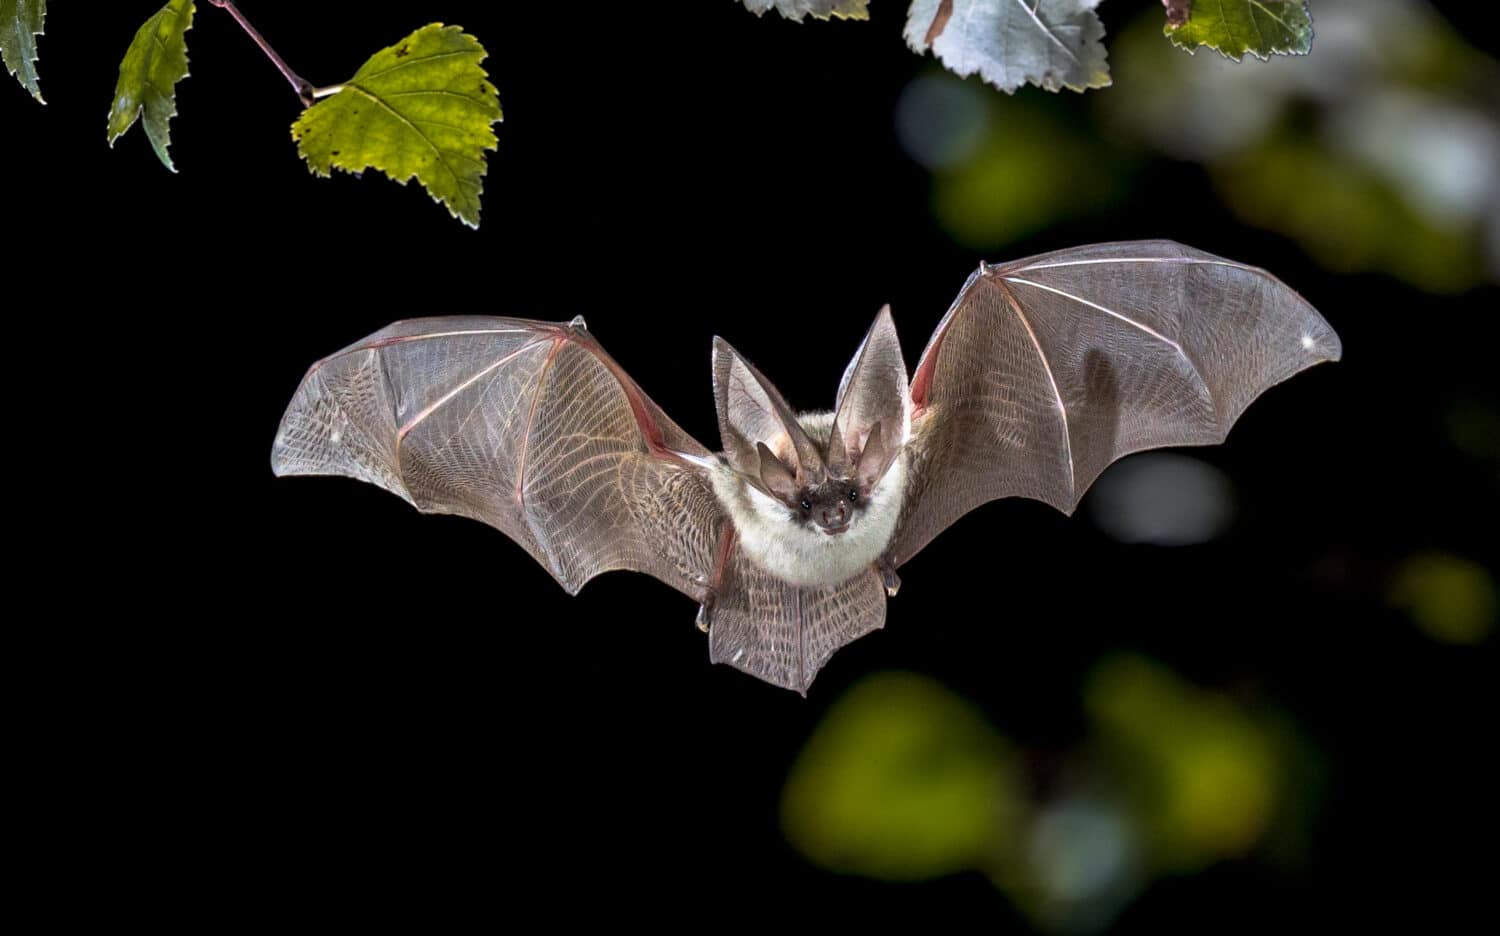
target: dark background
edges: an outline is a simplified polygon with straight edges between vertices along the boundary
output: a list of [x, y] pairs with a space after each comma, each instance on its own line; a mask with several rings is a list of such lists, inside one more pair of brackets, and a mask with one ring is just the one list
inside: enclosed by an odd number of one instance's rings
[[[54, 867], [98, 878], [108, 911], [225, 919], [498, 924], [533, 914], [561, 922], [950, 922], [1016, 931], [1032, 924], [977, 872], [900, 885], [832, 873], [805, 861], [782, 837], [778, 805], [787, 768], [827, 707], [866, 672], [903, 668], [946, 683], [1042, 765], [1086, 732], [1079, 685], [1102, 654], [1125, 647], [1163, 662], [1192, 683], [1276, 700], [1321, 752], [1328, 774], [1303, 863], [1287, 871], [1249, 856], [1155, 881], [1114, 920], [1120, 931], [1378, 916], [1406, 908], [1435, 921], [1489, 906], [1493, 852], [1495, 640], [1459, 647], [1428, 639], [1384, 599], [1386, 576], [1410, 552], [1433, 549], [1494, 561], [1497, 468], [1449, 444], [1443, 415], [1456, 399], [1495, 408], [1495, 288], [1435, 298], [1387, 276], [1328, 272], [1292, 241], [1238, 222], [1196, 165], [1152, 158], [1122, 202], [1004, 246], [989, 262], [1097, 240], [1167, 237], [1270, 269], [1317, 305], [1342, 336], [1346, 357], [1268, 392], [1220, 448], [1193, 453], [1236, 479], [1239, 517], [1224, 539], [1183, 550], [1122, 546], [1089, 521], [1025, 501], [990, 505], [966, 518], [906, 567], [884, 630], [839, 651], [804, 699], [709, 663], [692, 602], [645, 576], [605, 575], [572, 599], [498, 532], [464, 520], [421, 516], [389, 494], [342, 479], [273, 479], [267, 460], [280, 414], [308, 363], [400, 317], [463, 313], [587, 319], [595, 335], [679, 424], [709, 446], [718, 443], [709, 380], [710, 337], [725, 335], [802, 408], [824, 407], [874, 311], [891, 302], [910, 364], [980, 255], [951, 241], [929, 211], [929, 175], [897, 146], [892, 105], [925, 63], [902, 46], [900, 4], [876, 3], [872, 23], [792, 24], [729, 3], [525, 5], [458, 1], [390, 11], [367, 3], [243, 4], [284, 57], [315, 83], [330, 83], [429, 18], [462, 24], [485, 43], [505, 114], [485, 185], [482, 229], [468, 231], [412, 184], [309, 176], [287, 134], [299, 105], [287, 86], [223, 12], [200, 4], [167, 174], [137, 127], [109, 151], [103, 130], [118, 57], [154, 3], [56, 4], [40, 47], [44, 109], [1, 80], [9, 279], [34, 301], [8, 306], [52, 372], [76, 337], [86, 343], [52, 478], [80, 472], [89, 493], [49, 499], [51, 555], [86, 578], [53, 596], [61, 642], [38, 661], [65, 716], [35, 761], [37, 777], [68, 792]], [[1114, 0], [1101, 10], [1111, 33], [1147, 4]], [[1023, 90], [1083, 125], [1079, 99]], [[1447, 3], [1461, 32], [1478, 29], [1475, 7]], [[96, 422], [105, 431], [87, 447], [72, 432]]]

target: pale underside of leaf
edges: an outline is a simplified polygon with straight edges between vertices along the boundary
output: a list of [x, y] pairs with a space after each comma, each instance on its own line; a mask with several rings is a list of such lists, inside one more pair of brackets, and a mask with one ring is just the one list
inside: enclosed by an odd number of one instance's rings
[[1238, 62], [1247, 53], [1264, 60], [1275, 54], [1302, 55], [1310, 50], [1313, 37], [1311, 17], [1305, 0], [1195, 0], [1184, 23], [1175, 27], [1169, 21], [1163, 31], [1178, 46], [1190, 52], [1201, 46], [1207, 46]]
[[0, 0], [0, 56], [8, 72], [41, 103], [45, 103], [39, 87], [39, 75], [36, 68], [38, 57], [36, 36], [43, 34], [47, 0]]
[[745, 7], [758, 16], [774, 8], [785, 18], [800, 22], [807, 14], [821, 20], [827, 20], [831, 18], [868, 20], [868, 0], [743, 0]]
[[313, 173], [327, 177], [334, 167], [355, 174], [374, 167], [402, 184], [415, 176], [433, 198], [446, 205], [452, 214], [471, 227], [478, 227], [483, 178], [487, 167], [485, 152], [498, 146], [491, 124], [503, 119], [497, 93], [480, 64], [487, 54], [478, 41], [458, 27], [432, 23], [371, 57], [339, 91], [307, 109], [291, 128], [300, 153]]
[[985, 81], [1009, 93], [1028, 83], [1054, 92], [1063, 88], [1079, 91], [1111, 84], [1102, 37], [1105, 29], [1094, 10], [1100, 0], [912, 0], [905, 31], [906, 42], [918, 54], [930, 50], [959, 77], [978, 73]]
[[108, 121], [108, 141], [111, 145], [139, 119], [158, 157], [169, 170], [176, 171], [168, 152], [170, 141], [170, 119], [176, 115], [175, 85], [188, 75], [186, 33], [191, 28], [195, 7], [192, 0], [172, 0], [141, 26], [121, 62], [117, 86]]

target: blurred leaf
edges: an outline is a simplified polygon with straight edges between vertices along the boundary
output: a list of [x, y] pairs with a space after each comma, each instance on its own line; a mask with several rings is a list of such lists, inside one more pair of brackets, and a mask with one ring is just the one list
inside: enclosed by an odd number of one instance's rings
[[952, 72], [963, 77], [978, 72], [985, 81], [1010, 93], [1028, 82], [1054, 92], [1064, 87], [1077, 91], [1108, 86], [1110, 79], [1102, 38], [1105, 30], [1094, 10], [1098, 0], [912, 0], [905, 29], [907, 44], [920, 55], [930, 49]]
[[491, 125], [502, 118], [497, 91], [479, 64], [488, 54], [475, 38], [456, 27], [436, 23], [421, 28], [396, 45], [374, 54], [338, 92], [307, 109], [291, 128], [300, 154], [316, 175], [327, 177], [335, 167], [355, 175], [372, 166], [403, 184], [414, 175], [434, 199], [445, 204], [456, 218], [478, 228], [483, 178], [487, 168], [485, 153], [498, 145]]
[[171, 0], [139, 28], [121, 63], [118, 81], [108, 123], [108, 141], [111, 145], [139, 119], [158, 157], [169, 170], [176, 171], [168, 153], [170, 143], [169, 122], [176, 115], [175, 84], [188, 75], [188, 61], [185, 34], [191, 27], [195, 8], [191, 0]]
[[1199, 544], [1220, 536], [1230, 527], [1234, 516], [1234, 492], [1231, 480], [1212, 465], [1187, 455], [1154, 452], [1136, 454], [1111, 467], [1101, 476], [1088, 495], [1089, 513], [1106, 533], [1120, 542], [1175, 546]]
[[996, 847], [1012, 845], [1019, 830], [1023, 803], [1020, 782], [1007, 745], [976, 710], [935, 681], [914, 674], [886, 673], [869, 676], [843, 695], [826, 714], [793, 765], [782, 796], [783, 830], [794, 846], [810, 860], [826, 868], [888, 880], [918, 880], [991, 864]]
[[39, 87], [39, 76], [35, 67], [38, 55], [35, 37], [42, 34], [46, 12], [46, 0], [0, 0], [0, 56], [9, 72], [41, 103], [45, 103]]
[[933, 173], [933, 212], [953, 240], [974, 250], [994, 250], [1076, 215], [1108, 209], [1125, 191], [1123, 172], [1130, 167], [1127, 159], [1102, 153], [1098, 137], [1081, 131], [1051, 109], [1044, 109], [1018, 98], [992, 98], [984, 137], [970, 157], [955, 166]]
[[990, 115], [988, 91], [972, 83], [960, 80], [947, 73], [934, 70], [916, 78], [905, 87], [897, 101], [895, 118], [898, 141], [909, 157], [928, 169], [943, 169], [955, 167], [971, 157], [986, 137]]
[[1208, 46], [1237, 62], [1247, 53], [1266, 60], [1273, 54], [1305, 54], [1312, 48], [1313, 28], [1305, 0], [1198, 0], [1191, 7], [1188, 20], [1180, 26], [1168, 22], [1162, 30], [1176, 45], [1191, 52], [1197, 47]]
[[1118, 756], [1122, 774], [1131, 784], [1154, 859], [1162, 868], [1187, 872], [1219, 859], [1244, 854], [1265, 836], [1277, 805], [1279, 764], [1272, 736], [1228, 699], [1193, 687], [1159, 664], [1140, 656], [1122, 655], [1104, 660], [1091, 676], [1085, 690], [1085, 704], [1107, 748]]
[[868, 20], [868, 0], [743, 0], [745, 6], [751, 11], [759, 15], [774, 7], [783, 17], [799, 22], [808, 14], [818, 19], [825, 20], [830, 18]]
[[1009, 892], [1024, 910], [1047, 929], [1071, 934], [1103, 931], [1119, 910], [1135, 897], [1143, 884], [1136, 825], [1121, 805], [1111, 799], [1074, 794], [1048, 804], [1031, 824], [1027, 853], [1028, 863], [1024, 869], [1005, 868], [997, 876], [997, 884]]
[[[1475, 285], [1485, 275], [1475, 239], [1468, 230], [1439, 227], [1415, 211], [1396, 189], [1369, 169], [1334, 154], [1310, 141], [1274, 140], [1223, 163], [1215, 175], [1227, 204], [1248, 223], [1296, 237], [1323, 265], [1334, 270], [1382, 272], [1398, 276], [1432, 292], [1457, 292]], [[1341, 219], [1339, 224], [1328, 224], [1329, 217]]]
[[1495, 579], [1485, 567], [1474, 561], [1443, 553], [1429, 553], [1411, 557], [1402, 563], [1392, 580], [1387, 595], [1390, 603], [1407, 611], [1421, 630], [1431, 638], [1443, 643], [1474, 646], [1489, 637], [1496, 625], [1497, 608], [1500, 604]]
[[1458, 449], [1475, 458], [1500, 463], [1500, 411], [1475, 400], [1458, 400], [1445, 411], [1444, 419], [1449, 439]]

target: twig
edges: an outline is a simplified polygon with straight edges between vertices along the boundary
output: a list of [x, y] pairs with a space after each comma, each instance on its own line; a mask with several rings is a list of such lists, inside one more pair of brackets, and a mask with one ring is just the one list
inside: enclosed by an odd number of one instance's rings
[[314, 102], [315, 94], [314, 86], [291, 69], [258, 32], [246, 19], [232, 0], [208, 0], [211, 4], [227, 11], [256, 43], [283, 75], [291, 84], [305, 107], [311, 106]]

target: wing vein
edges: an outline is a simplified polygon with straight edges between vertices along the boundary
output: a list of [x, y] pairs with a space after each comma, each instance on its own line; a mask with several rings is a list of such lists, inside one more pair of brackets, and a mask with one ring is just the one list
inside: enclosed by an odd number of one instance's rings
[[1196, 265], [1219, 265], [1259, 273], [1264, 272], [1255, 267], [1219, 259], [1203, 259], [1183, 257], [1124, 257], [1120, 258], [1102, 258], [1086, 259], [1030, 264], [1007, 272], [1024, 272], [1029, 270], [1044, 269], [1082, 265], [1140, 263], [1178, 263]]
[[437, 410], [484, 376], [500, 367], [518, 355], [539, 343], [539, 339], [527, 343], [514, 351], [503, 356], [495, 362], [472, 375], [436, 401], [424, 408], [398, 430], [397, 436], [398, 448], [401, 441], [419, 424]]
[[1036, 351], [1046, 374], [1057, 404], [1063, 427], [1065, 455], [1067, 459], [1070, 503], [1076, 498], [1075, 472], [1073, 454], [1071, 448], [1071, 435], [1065, 403], [1061, 395], [1049, 362], [1032, 327], [1023, 312], [1013, 292], [1007, 287], [1003, 287], [1010, 305], [1025, 329]]
[[[529, 409], [527, 422], [524, 429], [518, 461], [517, 476], [516, 499], [518, 506], [522, 508], [523, 519], [525, 515], [525, 501], [524, 497], [525, 477], [530, 440], [534, 418], [547, 373], [562, 343], [563, 338], [553, 338], [553, 346], [544, 362], [537, 379], [537, 384]], [[527, 525], [531, 526], [528, 519]]]
[[1111, 316], [1170, 346], [1189, 368], [1197, 381], [1205, 398], [1211, 401], [1212, 393], [1198, 368], [1178, 342], [1160, 333], [1141, 322], [1077, 295], [1042, 283], [1011, 276], [1005, 276], [1006, 281], [1038, 287]]

